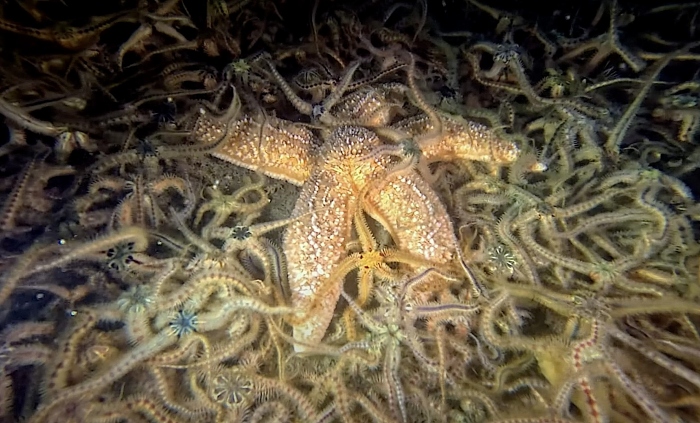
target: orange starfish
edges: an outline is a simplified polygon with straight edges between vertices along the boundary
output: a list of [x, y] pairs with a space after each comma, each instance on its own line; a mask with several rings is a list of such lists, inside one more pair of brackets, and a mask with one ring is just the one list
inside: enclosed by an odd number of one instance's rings
[[[217, 145], [212, 154], [222, 159], [303, 186], [292, 215], [309, 217], [290, 224], [285, 235], [283, 249], [287, 258], [292, 305], [299, 310], [293, 324], [294, 338], [299, 341], [294, 350], [302, 351], [309, 345], [320, 342], [333, 317], [336, 304], [339, 300], [342, 281], [330, 281], [330, 275], [347, 254], [345, 245], [352, 231], [352, 217], [359, 206], [363, 207], [391, 233], [398, 247], [438, 264], [452, 261], [455, 251], [455, 233], [450, 217], [434, 191], [418, 172], [411, 167], [394, 172], [397, 165], [388, 154], [381, 154], [383, 142], [374, 131], [360, 126], [376, 127], [388, 124], [398, 103], [385, 101], [393, 92], [360, 90], [347, 96], [348, 104], [341, 101], [331, 109], [333, 113], [324, 115], [326, 125], [347, 124], [335, 127], [320, 148], [312, 133], [302, 126], [279, 120], [261, 125], [246, 117], [234, 123], [224, 140]], [[488, 127], [456, 117], [441, 116], [442, 132], [419, 146], [426, 161], [478, 160], [505, 164], [516, 160], [519, 150], [513, 143], [500, 139]], [[398, 122], [391, 128], [410, 137], [418, 137], [433, 130], [430, 120], [423, 115]], [[224, 135], [225, 125], [210, 122], [198, 123], [194, 137], [201, 142], [212, 142]], [[260, 136], [260, 132], [274, 136], [274, 141]]]

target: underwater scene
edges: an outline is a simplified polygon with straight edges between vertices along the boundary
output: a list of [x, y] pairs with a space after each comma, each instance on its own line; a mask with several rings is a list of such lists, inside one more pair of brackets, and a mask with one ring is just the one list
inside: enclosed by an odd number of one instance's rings
[[700, 3], [606, 0], [553, 4], [508, 0], [101, 0], [4, 0], [0, 12], [0, 423], [176, 423], [295, 422], [582, 423], [700, 423], [700, 158]]

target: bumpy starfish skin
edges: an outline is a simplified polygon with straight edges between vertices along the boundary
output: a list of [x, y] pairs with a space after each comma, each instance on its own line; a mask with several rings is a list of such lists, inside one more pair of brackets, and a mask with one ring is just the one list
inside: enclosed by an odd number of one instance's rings
[[[506, 164], [514, 162], [518, 158], [519, 150], [514, 143], [500, 139], [490, 128], [478, 123], [451, 116], [441, 116], [442, 126], [442, 132], [438, 140], [427, 142], [422, 148], [423, 155], [429, 162], [438, 161], [469, 160], [481, 161], [493, 163]], [[422, 115], [402, 120], [392, 127], [413, 137], [427, 133], [434, 127], [427, 116]]]
[[[377, 159], [359, 160], [380, 143], [379, 138], [371, 131], [358, 127], [341, 127], [334, 130], [319, 152], [319, 166], [303, 186], [294, 209], [294, 215], [309, 214], [309, 218], [300, 219], [289, 226], [285, 235], [283, 248], [289, 265], [289, 281], [292, 305], [299, 310], [297, 321], [293, 323], [294, 338], [302, 342], [315, 343], [322, 339], [333, 316], [335, 306], [339, 298], [342, 281], [330, 281], [329, 277], [336, 266], [347, 255], [345, 244], [350, 235], [352, 217], [358, 205], [359, 194], [369, 182], [375, 180], [387, 170], [387, 159]], [[297, 344], [296, 351], [303, 351], [304, 347]]]
[[416, 171], [412, 170], [389, 175], [384, 181], [369, 191], [366, 199], [367, 209], [370, 215], [377, 220], [389, 231], [400, 250], [408, 251], [421, 256], [430, 261], [443, 264], [452, 261], [454, 253], [454, 231], [451, 219], [435, 191], [428, 185]]
[[[364, 201], [364, 209], [388, 231], [400, 251], [410, 252], [436, 265], [450, 266], [454, 258], [457, 245], [452, 221], [437, 194], [416, 170], [410, 169], [408, 171], [390, 172], [383, 182], [370, 189]], [[428, 301], [430, 295], [441, 292], [449, 282], [439, 276], [426, 276], [406, 300]]]
[[[321, 341], [332, 319], [343, 281], [330, 280], [330, 276], [341, 260], [347, 256], [346, 243], [351, 234], [353, 214], [361, 206], [388, 230], [399, 248], [438, 264], [449, 264], [454, 258], [456, 244], [452, 221], [436, 193], [416, 170], [401, 163], [392, 162], [391, 155], [379, 153], [382, 142], [375, 133], [360, 126], [339, 126], [332, 130], [321, 147], [312, 133], [302, 126], [277, 120], [262, 126], [247, 117], [232, 123], [224, 141], [218, 143], [212, 155], [250, 169], [259, 170], [270, 176], [303, 186], [292, 214], [302, 217], [288, 226], [283, 247], [288, 263], [288, 276], [293, 306], [298, 309], [293, 322], [294, 338], [304, 344], [314, 344]], [[391, 127], [393, 131], [417, 139], [427, 161], [475, 160], [501, 164], [512, 163], [520, 152], [515, 144], [501, 139], [486, 126], [451, 116], [441, 116], [442, 126], [440, 134], [431, 135], [432, 123], [426, 115], [401, 120]], [[328, 122], [352, 122], [356, 125], [387, 127], [400, 104], [399, 96], [405, 87], [388, 85], [384, 90], [362, 89], [349, 94], [333, 107]], [[194, 139], [204, 143], [214, 143], [225, 134], [225, 125], [210, 119], [195, 126]], [[421, 283], [424, 292], [439, 292], [444, 281]], [[300, 352], [307, 348], [298, 343], [294, 348]]]
[[379, 87], [367, 87], [348, 94], [344, 99], [333, 107], [331, 111], [337, 121], [352, 123], [356, 125], [360, 124], [369, 127], [379, 127], [389, 125], [395, 114], [400, 111], [403, 104], [400, 94], [405, 91], [405, 87], [399, 84], [386, 84]]
[[[195, 122], [194, 127], [192, 128], [190, 137], [195, 141], [203, 145], [209, 145], [217, 142], [225, 134], [226, 128], [226, 123], [220, 121], [213, 116], [203, 111], [201, 111]], [[233, 122], [230, 126], [234, 126]], [[232, 127], [230, 131], [234, 131]]]
[[310, 176], [313, 158], [319, 146], [319, 142], [312, 132], [303, 126], [269, 116], [263, 124], [255, 122], [248, 116], [231, 123], [227, 133], [225, 124], [208, 115], [202, 115], [198, 120], [193, 131], [193, 139], [206, 143], [214, 143], [225, 135], [225, 139], [210, 153], [215, 157], [264, 174], [273, 178], [285, 180], [296, 185], [302, 185]]

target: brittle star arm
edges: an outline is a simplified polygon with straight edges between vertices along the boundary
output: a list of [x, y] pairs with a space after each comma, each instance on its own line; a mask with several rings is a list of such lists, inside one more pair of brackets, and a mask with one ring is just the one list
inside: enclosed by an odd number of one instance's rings
[[324, 101], [319, 104], [312, 104], [301, 99], [279, 73], [276, 69], [273, 64], [269, 63], [270, 70], [274, 78], [287, 98], [295, 108], [299, 112], [317, 119], [323, 123], [331, 124], [333, 120], [329, 113], [330, 109], [340, 100], [352, 82], [352, 78], [360, 63], [359, 61], [355, 61], [349, 66], [338, 84], [328, 97]]

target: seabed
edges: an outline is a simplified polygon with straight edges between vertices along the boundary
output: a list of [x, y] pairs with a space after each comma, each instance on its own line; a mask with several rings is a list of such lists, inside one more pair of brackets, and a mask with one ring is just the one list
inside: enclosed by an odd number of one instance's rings
[[0, 422], [51, 423], [302, 422], [620, 423], [700, 421], [700, 137], [700, 4], [602, 0], [549, 7], [526, 2], [461, 0], [423, 1], [121, 0], [6, 0], [0, 9], [0, 206]]

